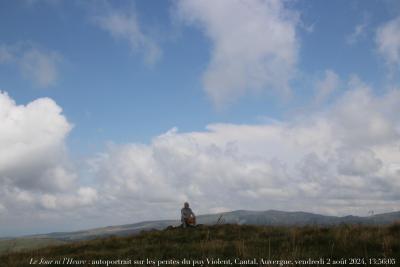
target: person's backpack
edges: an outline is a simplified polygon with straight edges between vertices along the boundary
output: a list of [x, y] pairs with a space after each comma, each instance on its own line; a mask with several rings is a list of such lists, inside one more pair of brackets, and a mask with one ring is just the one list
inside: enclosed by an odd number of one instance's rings
[[187, 224], [192, 225], [196, 225], [196, 221], [195, 217], [191, 216], [187, 219]]

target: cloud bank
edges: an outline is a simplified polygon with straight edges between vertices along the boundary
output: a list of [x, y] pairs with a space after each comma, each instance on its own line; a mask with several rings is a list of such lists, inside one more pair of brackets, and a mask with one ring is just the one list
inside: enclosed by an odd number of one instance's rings
[[62, 114], [59, 106], [50, 99], [39, 99], [20, 107], [5, 93], [0, 94], [0, 120], [2, 127], [0, 133], [0, 144], [4, 149], [0, 153], [0, 212], [7, 215], [0, 220], [14, 220], [22, 224], [24, 218], [33, 214], [36, 221], [64, 221], [66, 212], [70, 221], [75, 223], [77, 228], [82, 228], [82, 218], [97, 224], [99, 219], [106, 225], [153, 219], [172, 218], [179, 216], [179, 208], [183, 201], [189, 201], [198, 213], [243, 209], [264, 210], [268, 209], [299, 210], [338, 215], [352, 214], [367, 215], [369, 211], [382, 212], [397, 210], [400, 197], [400, 118], [400, 90], [394, 89], [380, 96], [374, 95], [373, 90], [354, 76], [348, 83], [349, 89], [328, 108], [312, 114], [299, 115], [285, 121], [254, 125], [238, 124], [210, 124], [205, 131], [181, 133], [175, 128], [154, 138], [149, 144], [135, 143], [110, 145], [105, 151], [87, 159], [84, 166], [78, 167], [69, 161], [65, 149], [65, 139], [72, 126]]
[[[354, 77], [349, 83], [350, 89], [339, 98], [329, 109], [304, 117], [297, 117], [287, 121], [260, 125], [210, 124], [206, 131], [179, 133], [175, 128], [162, 135], [155, 137], [150, 144], [135, 144], [115, 145], [91, 161], [92, 171], [100, 179], [104, 192], [112, 206], [123, 207], [129, 204], [131, 216], [153, 219], [161, 217], [170, 218], [185, 199], [189, 200], [199, 212], [208, 212], [216, 210], [249, 209], [260, 209], [302, 210], [337, 215], [352, 214], [367, 215], [370, 210], [378, 212], [396, 210], [400, 194], [400, 120], [396, 115], [400, 110], [400, 90], [393, 90], [382, 96], [375, 96], [369, 87]], [[146, 214], [145, 209], [154, 210], [156, 215]], [[126, 214], [123, 208], [116, 213]]]

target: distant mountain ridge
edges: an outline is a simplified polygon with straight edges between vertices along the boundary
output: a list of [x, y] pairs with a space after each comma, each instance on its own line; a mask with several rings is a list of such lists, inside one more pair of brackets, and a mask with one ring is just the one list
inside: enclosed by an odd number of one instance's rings
[[[275, 210], [259, 211], [237, 210], [235, 211], [204, 215], [197, 216], [197, 223], [209, 225], [220, 223], [225, 224], [271, 225], [278, 226], [295, 226], [316, 225], [327, 226], [343, 224], [361, 224], [380, 225], [400, 222], [400, 211], [396, 212], [386, 213], [366, 217], [352, 216], [345, 216], [341, 217], [335, 216], [329, 216], [304, 212], [288, 212]], [[31, 244], [36, 242], [45, 244], [50, 243], [70, 242], [71, 241], [84, 240], [113, 235], [118, 236], [125, 236], [139, 233], [139, 232], [153, 229], [160, 230], [170, 226], [179, 226], [180, 220], [160, 220], [158, 221], [147, 221], [131, 224], [103, 227], [79, 231], [69, 232], [57, 232], [45, 234], [33, 235], [15, 238], [6, 238], [0, 239], [0, 253], [9, 247], [9, 243], [17, 247], [20, 242], [22, 248], [25, 243]]]

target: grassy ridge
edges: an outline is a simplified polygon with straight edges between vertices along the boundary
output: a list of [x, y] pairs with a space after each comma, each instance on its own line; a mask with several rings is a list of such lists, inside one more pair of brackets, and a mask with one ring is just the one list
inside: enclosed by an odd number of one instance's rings
[[47, 238], [38, 238], [34, 239], [30, 238], [18, 238], [14, 239], [10, 239], [0, 240], [0, 255], [4, 253], [11, 252], [16, 252], [29, 249], [46, 247], [52, 245], [57, 245], [67, 243], [60, 240], [53, 239]]
[[[0, 266], [27, 266], [31, 258], [59, 259], [70, 258], [81, 260], [107, 259], [112, 260], [118, 259], [143, 260], [147, 259], [170, 260], [217, 258], [232, 260], [236, 258], [247, 259], [257, 258], [283, 260], [315, 259], [324, 258], [336, 259], [363, 258], [396, 258], [396, 264], [400, 265], [400, 224], [395, 224], [388, 226], [376, 226], [344, 225], [328, 227], [309, 226], [301, 227], [291, 227], [231, 225], [200, 226], [193, 229], [168, 229], [160, 231], [143, 232], [138, 235], [126, 237], [111, 237], [93, 240], [14, 253], [10, 253], [0, 256]], [[75, 265], [71, 264], [67, 266], [97, 266], [92, 264]], [[185, 266], [181, 265], [167, 264], [170, 266]], [[203, 266], [207, 266], [206, 261]], [[291, 266], [301, 266], [295, 264]]]

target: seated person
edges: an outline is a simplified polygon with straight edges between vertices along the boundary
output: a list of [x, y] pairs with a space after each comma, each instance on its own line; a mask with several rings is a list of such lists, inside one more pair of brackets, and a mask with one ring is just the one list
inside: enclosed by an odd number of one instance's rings
[[195, 226], [196, 224], [196, 219], [195, 215], [189, 206], [189, 203], [185, 201], [184, 206], [181, 210], [181, 219], [182, 225], [184, 228], [190, 226]]

